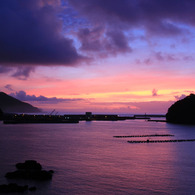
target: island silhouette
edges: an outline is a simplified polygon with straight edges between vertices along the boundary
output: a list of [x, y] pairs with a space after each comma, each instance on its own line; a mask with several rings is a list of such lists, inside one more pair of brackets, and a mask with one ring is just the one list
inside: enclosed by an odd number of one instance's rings
[[181, 124], [195, 124], [195, 94], [190, 94], [190, 95], [181, 100], [178, 101], [173, 104], [168, 110], [167, 115], [166, 113], [166, 118], [167, 122]]

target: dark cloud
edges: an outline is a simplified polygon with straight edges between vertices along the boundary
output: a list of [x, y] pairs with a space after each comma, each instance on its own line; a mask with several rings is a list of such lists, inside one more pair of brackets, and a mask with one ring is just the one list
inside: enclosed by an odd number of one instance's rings
[[92, 0], [94, 1], [88, 0], [72, 0], [68, 2], [82, 14], [88, 18], [88, 20], [101, 24], [106, 24], [109, 28], [118, 29], [122, 30], [132, 28], [141, 28], [147, 30], [149, 33], [159, 35], [175, 35], [183, 33], [186, 33], [186, 29], [182, 27], [178, 24], [186, 24], [195, 25], [195, 0], [157, 0], [148, 0], [150, 1], [142, 0], [114, 0]]
[[[129, 33], [132, 29], [141, 29], [148, 35], [173, 36], [188, 33], [186, 25], [195, 25], [195, 0], [189, 0], [124, 0], [52, 0], [46, 1], [44, 0], [0, 0], [0, 7], [0, 73], [6, 73], [10, 72], [10, 67], [16, 66], [53, 65], [74, 65], [84, 60], [90, 59], [83, 56], [78, 53], [86, 54], [91, 57], [98, 56], [102, 56], [106, 57], [110, 55], [116, 55], [122, 53], [127, 53], [133, 51], [130, 41], [131, 41]], [[28, 77], [31, 71], [18, 71], [12, 75], [21, 79], [21, 75]]]
[[[190, 31], [186, 25], [195, 25], [195, 1], [191, 0], [171, 0], [173, 1], [165, 0], [124, 0], [81, 0], [69, 0], [68, 2], [69, 9], [71, 6], [74, 11], [76, 18], [82, 18], [83, 29], [80, 25], [79, 30], [75, 30], [81, 45], [80, 50], [94, 55], [100, 54], [98, 56], [105, 57], [112, 55], [116, 55], [122, 53], [132, 52], [134, 49], [131, 44], [131, 33], [133, 29], [142, 30], [143, 34], [137, 35], [136, 39], [145, 37], [147, 41], [151, 36], [168, 37], [173, 37], [181, 35], [186, 36]], [[169, 60], [174, 60], [173, 56], [169, 56]]]
[[114, 55], [118, 53], [122, 53], [131, 52], [132, 50], [130, 46], [128, 44], [128, 40], [126, 36], [125, 36], [123, 32], [115, 30], [116, 31], [107, 31], [105, 28], [101, 27], [96, 27], [92, 29], [86, 28], [84, 29], [80, 29], [78, 32], [78, 38], [81, 43], [81, 47], [79, 48], [83, 51], [88, 52], [96, 52], [96, 54], [98, 53], [102, 56], [104, 55], [105, 57], [111, 54]]
[[112, 46], [113, 47], [116, 49], [113, 49], [119, 52], [125, 53], [126, 52], [130, 52], [133, 50], [129, 47], [127, 38], [124, 34], [124, 33], [118, 30], [114, 30], [109, 32], [108, 31], [107, 35], [110, 40], [110, 42]]
[[57, 98], [55, 97], [49, 98], [41, 95], [37, 97], [38, 96], [32, 95], [27, 95], [25, 91], [21, 91], [17, 92], [8, 94], [11, 95], [13, 97], [22, 101], [38, 101], [51, 103], [52, 101], [52, 103], [65, 102], [80, 101], [84, 99], [73, 99]]
[[25, 80], [30, 76], [31, 72], [35, 71], [34, 70], [34, 68], [31, 64], [31, 66], [26, 66], [20, 65], [19, 67], [15, 66], [11, 67], [13, 66], [0, 66], [0, 74], [10, 73], [11, 76], [16, 78], [20, 80]]
[[20, 80], [26, 80], [29, 76], [32, 71], [34, 71], [34, 67], [30, 66], [26, 66], [28, 67], [20, 67], [16, 69], [15, 73], [12, 74], [12, 77], [14, 77]]
[[83, 58], [78, 54], [73, 44], [72, 40], [64, 37], [62, 33], [62, 23], [57, 16], [59, 7], [57, 1], [53, 0], [49, 1], [37, 0], [1, 0], [0, 3], [0, 63], [4, 65], [31, 65], [70, 65], [74, 64]]
[[104, 48], [104, 44], [105, 44], [103, 40], [101, 40], [101, 36], [102, 37], [104, 33], [104, 29], [99, 27], [93, 29], [92, 30], [88, 28], [80, 29], [78, 32], [78, 37], [81, 43], [81, 45], [80, 49], [84, 51], [99, 51], [99, 50]]

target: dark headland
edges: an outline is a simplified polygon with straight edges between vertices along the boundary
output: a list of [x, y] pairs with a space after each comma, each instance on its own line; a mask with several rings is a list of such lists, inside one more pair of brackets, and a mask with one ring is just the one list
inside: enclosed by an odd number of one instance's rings
[[167, 122], [173, 123], [184, 124], [195, 124], [195, 94], [190, 94], [190, 95], [181, 100], [178, 101], [173, 104], [168, 110], [167, 115], [166, 113], [166, 118]]
[[0, 92], [0, 106], [1, 110], [5, 113], [37, 113], [42, 111], [39, 108], [35, 107], [28, 103], [24, 102], [21, 101], [17, 99], [10, 96], [3, 92]]

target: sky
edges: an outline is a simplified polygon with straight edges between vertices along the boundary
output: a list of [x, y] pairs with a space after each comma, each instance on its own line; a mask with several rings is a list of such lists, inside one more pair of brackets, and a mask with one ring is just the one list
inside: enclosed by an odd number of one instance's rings
[[48, 113], [54, 109], [59, 112], [72, 113], [81, 113], [89, 111], [96, 113], [141, 113], [165, 114], [170, 106], [176, 101], [190, 94], [195, 92], [195, 0], [190, 0], [71, 0], [0, 0], [0, 90], [16, 98], [29, 103], [40, 108]]

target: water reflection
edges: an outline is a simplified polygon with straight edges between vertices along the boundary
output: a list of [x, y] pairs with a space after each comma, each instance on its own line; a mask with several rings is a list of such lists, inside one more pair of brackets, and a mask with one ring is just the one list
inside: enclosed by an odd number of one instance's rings
[[88, 123], [84, 122], [77, 124], [55, 124], [49, 125], [37, 124], [32, 125], [26, 124], [18, 126], [6, 126], [1, 123], [0, 134], [0, 154], [2, 159], [0, 166], [5, 168], [0, 171], [2, 176], [5, 170], [13, 166], [15, 162], [20, 162], [29, 159], [34, 159], [44, 165], [46, 169], [51, 169], [55, 171], [52, 182], [41, 191], [42, 194], [67, 194], [151, 194], [157, 193], [160, 194], [180, 194], [188, 192], [195, 192], [192, 182], [195, 180], [195, 155], [192, 153], [195, 146], [194, 142], [184, 143], [160, 143], [130, 144], [126, 141], [130, 138], [116, 139], [113, 135], [150, 134], [174, 134], [176, 138], [195, 138], [195, 133], [192, 126], [184, 126], [162, 123], [157, 123], [141, 121], [117, 121], [113, 122], [107, 121]]

